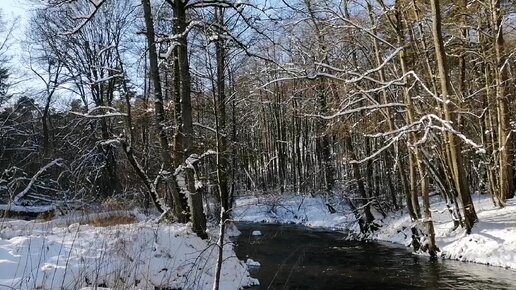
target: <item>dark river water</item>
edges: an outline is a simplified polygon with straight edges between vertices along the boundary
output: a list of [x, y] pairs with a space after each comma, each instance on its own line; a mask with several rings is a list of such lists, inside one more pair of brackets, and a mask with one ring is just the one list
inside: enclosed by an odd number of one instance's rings
[[[239, 223], [238, 227], [242, 234], [238, 237], [236, 250], [237, 256], [241, 259], [251, 258], [262, 265], [251, 270], [251, 275], [259, 280], [261, 285], [249, 289], [483, 289], [516, 289], [516, 271], [476, 264], [445, 260], [434, 262], [423, 256], [416, 256], [404, 247], [381, 243], [371, 243], [344, 241], [341, 233], [310, 229], [302, 226], [286, 225], [272, 225]], [[252, 236], [253, 230], [260, 230], [262, 236]]]

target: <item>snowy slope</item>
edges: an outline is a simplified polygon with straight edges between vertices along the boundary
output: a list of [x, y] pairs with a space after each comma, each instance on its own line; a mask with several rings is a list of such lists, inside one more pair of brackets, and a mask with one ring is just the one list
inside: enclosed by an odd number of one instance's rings
[[[104, 227], [96, 227], [75, 223], [65, 227], [52, 227], [50, 223], [19, 221], [2, 221], [0, 237], [0, 289], [76, 289], [89, 286], [93, 287], [100, 286], [121, 289], [152, 289], [156, 286], [187, 289], [211, 289], [215, 267], [216, 247], [212, 242], [199, 239], [186, 225], [172, 224], [156, 224], [152, 222], [141, 222], [133, 224]], [[257, 283], [249, 274], [247, 265], [235, 257], [232, 244], [228, 243], [225, 247], [225, 257], [223, 268], [221, 289], [236, 289]]]

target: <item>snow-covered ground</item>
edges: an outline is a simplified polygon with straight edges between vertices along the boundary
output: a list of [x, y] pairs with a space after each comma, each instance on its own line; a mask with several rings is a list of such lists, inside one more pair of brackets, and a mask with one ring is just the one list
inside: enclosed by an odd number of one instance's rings
[[[467, 235], [461, 227], [452, 232], [453, 224], [450, 215], [446, 209], [446, 204], [439, 196], [433, 197], [432, 210], [432, 216], [436, 233], [436, 242], [441, 251], [440, 256], [446, 258], [516, 269], [516, 200], [508, 200], [505, 208], [498, 208], [494, 206], [489, 196], [475, 194], [472, 198], [480, 221], [473, 227], [471, 235]], [[410, 218], [406, 212], [397, 212], [383, 221], [384, 225], [376, 234], [375, 239], [408, 245], [410, 241], [410, 228], [412, 224]]]
[[[212, 289], [217, 251], [214, 241], [201, 240], [189, 229], [188, 225], [172, 224], [157, 224], [152, 221], [142, 221], [131, 224], [98, 227], [76, 223], [65, 226], [61, 223], [12, 220], [2, 220], [0, 224], [0, 289], [79, 289], [83, 287], [107, 287], [115, 289], [154, 289], [154, 287], [165, 287], [187, 289]], [[257, 283], [255, 279], [250, 277], [247, 265], [236, 258], [232, 243], [227, 243], [225, 247], [225, 256], [221, 278], [221, 289], [236, 289]]]
[[[289, 196], [265, 195], [267, 196], [246, 196], [237, 198], [235, 204], [233, 211], [233, 218], [238, 221], [265, 223], [292, 224], [301, 224], [312, 227], [322, 227], [338, 229], [345, 229], [351, 227], [350, 223], [355, 225], [355, 220], [352, 213], [345, 202], [337, 202], [321, 197], [314, 197], [297, 195]], [[336, 212], [332, 215], [327, 205], [330, 205]]]
[[[503, 209], [495, 208], [489, 196], [473, 195], [474, 203], [480, 221], [474, 226], [471, 235], [467, 235], [461, 227], [452, 232], [453, 223], [444, 201], [438, 196], [432, 197], [432, 211], [436, 235], [436, 243], [441, 250], [440, 254], [444, 258], [480, 263], [516, 269], [516, 200], [509, 200]], [[359, 230], [352, 213], [345, 203], [328, 202], [325, 197], [305, 197], [296, 195], [287, 197], [269, 196], [248, 196], [237, 198], [234, 213], [235, 220], [250, 222], [283, 223], [292, 223], [301, 224], [312, 227], [322, 227], [353, 232]], [[389, 214], [386, 218], [378, 222], [383, 225], [374, 235], [374, 239], [407, 245], [411, 243], [411, 228], [413, 223], [405, 210]], [[328, 210], [327, 203], [331, 204], [337, 212], [332, 213]]]

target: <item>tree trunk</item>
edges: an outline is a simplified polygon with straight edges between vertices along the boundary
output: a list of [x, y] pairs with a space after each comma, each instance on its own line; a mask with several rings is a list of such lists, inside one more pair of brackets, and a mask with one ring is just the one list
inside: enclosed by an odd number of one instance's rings
[[[215, 44], [216, 48], [217, 76], [216, 82], [217, 86], [217, 93], [214, 97], [215, 110], [216, 136], [216, 143], [217, 153], [216, 157], [217, 173], [217, 181], [220, 200], [221, 203], [219, 229], [219, 237], [217, 242], [218, 250], [218, 256], [213, 289], [218, 290], [220, 285], [220, 277], [223, 259], [223, 250], [225, 230], [225, 225], [229, 218], [229, 204], [227, 174], [227, 160], [226, 123], [226, 113], [225, 104], [226, 100], [225, 93], [225, 58], [226, 54], [224, 38], [222, 36], [223, 31], [220, 31], [217, 40]], [[223, 8], [215, 8], [216, 22], [220, 27], [224, 27], [224, 12]]]
[[512, 152], [513, 142], [513, 137], [511, 131], [509, 106], [512, 96], [507, 88], [508, 82], [508, 64], [506, 64], [507, 57], [505, 51], [505, 43], [503, 35], [502, 17], [500, 6], [500, 0], [492, 0], [492, 22], [495, 26], [493, 30], [495, 33], [495, 48], [496, 62], [497, 66], [495, 72], [496, 101], [498, 124], [497, 132], [498, 138], [498, 148], [499, 183], [500, 187], [498, 193], [499, 205], [504, 206], [506, 199], [514, 197], [514, 191], [512, 179], [513, 177], [513, 170], [512, 166], [513, 160]]
[[[477, 219], [476, 212], [471, 197], [468, 186], [467, 178], [464, 172], [464, 167], [461, 159], [460, 144], [456, 135], [450, 132], [444, 132], [445, 140], [448, 145], [450, 154], [450, 164], [455, 187], [462, 202], [464, 213], [464, 223], [468, 234], [470, 233], [473, 226]], [[432, 30], [436, 57], [441, 88], [445, 121], [451, 124], [453, 120], [451, 111], [449, 107], [450, 93], [450, 82], [448, 69], [443, 40], [442, 41], [441, 20], [440, 7], [439, 0], [431, 0], [433, 20], [433, 25]]]
[[[193, 152], [193, 140], [194, 136], [192, 116], [191, 93], [191, 80], [188, 57], [188, 45], [186, 31], [187, 22], [186, 19], [186, 4], [181, 0], [174, 0], [175, 19], [177, 29], [176, 34], [181, 36], [178, 39], [178, 62], [180, 85], [182, 122], [181, 126], [183, 135], [184, 157], [186, 161]], [[192, 224], [193, 231], [201, 238], [207, 238], [206, 227], [206, 218], [204, 213], [202, 197], [195, 187], [195, 176], [192, 168], [188, 167], [184, 169], [186, 174], [186, 185], [188, 201], [190, 209], [190, 217]]]
[[[158, 132], [160, 143], [160, 151], [164, 170], [170, 173], [174, 172], [172, 159], [169, 152], [170, 148], [167, 134], [164, 127], [165, 119], [165, 112], [163, 102], [161, 83], [158, 65], [158, 59], [155, 44], [155, 35], [154, 26], [150, 2], [150, 0], [142, 0], [146, 29], [150, 73], [150, 77], [153, 83], [155, 100], [154, 104], [155, 112], [155, 125]], [[179, 222], [187, 222], [187, 217], [185, 214], [186, 210], [183, 206], [181, 194], [179, 190], [173, 190], [172, 191], [173, 209], [174, 209], [173, 213]], [[176, 187], [176, 183], [172, 179], [171, 184], [172, 187]]]
[[[361, 229], [363, 233], [367, 233], [376, 229], [373, 223], [374, 217], [371, 212], [371, 199], [366, 189], [360, 170], [359, 164], [355, 162], [352, 164], [353, 178], [356, 180], [358, 193], [362, 201], [362, 206], [365, 216], [365, 220], [359, 222], [362, 224]], [[353, 141], [351, 135], [345, 137], [344, 143], [352, 160], [357, 160], [352, 143]], [[349, 131], [348, 134], [352, 134]]]

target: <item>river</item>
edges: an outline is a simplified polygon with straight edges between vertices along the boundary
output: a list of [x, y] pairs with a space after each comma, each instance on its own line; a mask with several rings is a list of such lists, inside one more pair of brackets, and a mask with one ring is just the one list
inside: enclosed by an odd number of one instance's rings
[[[345, 241], [343, 233], [315, 229], [294, 225], [275, 225], [239, 223], [238, 227], [242, 234], [238, 237], [236, 250], [237, 256], [241, 259], [250, 258], [260, 263], [261, 267], [251, 268], [251, 275], [259, 280], [261, 285], [249, 289], [421, 289], [516, 289], [516, 271], [490, 266], [447, 260], [431, 261], [425, 256], [414, 255], [405, 247], [385, 243]], [[252, 236], [254, 230], [261, 231], [261, 236]]]

